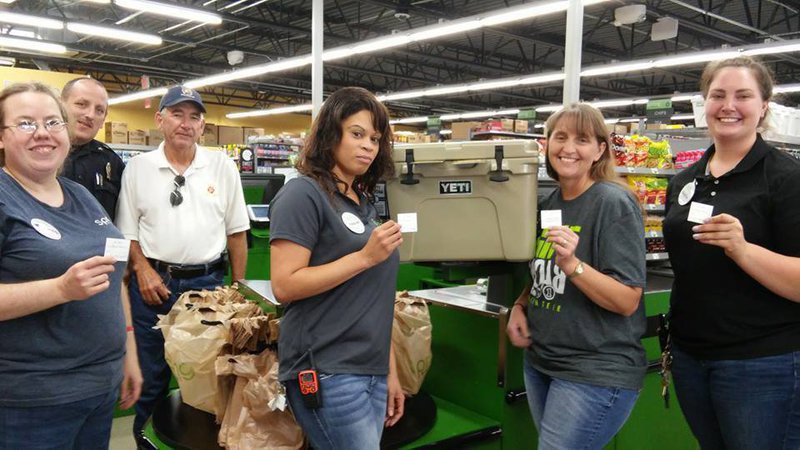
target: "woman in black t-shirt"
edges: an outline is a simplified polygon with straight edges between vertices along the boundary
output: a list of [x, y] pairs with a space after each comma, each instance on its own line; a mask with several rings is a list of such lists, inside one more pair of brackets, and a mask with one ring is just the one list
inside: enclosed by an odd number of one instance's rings
[[766, 144], [758, 133], [768, 113], [773, 84], [769, 71], [760, 63], [746, 56], [708, 64], [703, 74], [701, 84], [709, 133], [714, 142], [702, 159], [673, 178], [669, 185], [664, 234], [675, 276], [671, 299], [671, 328], [674, 378], [678, 399], [692, 431], [704, 449], [800, 449], [800, 282], [800, 239], [796, 234], [800, 227], [800, 161]]

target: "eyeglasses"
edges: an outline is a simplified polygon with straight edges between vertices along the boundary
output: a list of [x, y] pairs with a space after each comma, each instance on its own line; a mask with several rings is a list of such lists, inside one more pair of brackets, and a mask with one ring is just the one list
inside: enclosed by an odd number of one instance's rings
[[177, 175], [173, 181], [174, 189], [170, 195], [170, 204], [174, 207], [180, 205], [183, 201], [183, 197], [179, 189], [184, 186], [185, 182], [185, 177], [181, 175]]
[[[39, 129], [40, 125], [37, 121], [32, 121], [24, 120], [15, 125], [9, 125], [0, 127], [3, 129], [14, 128], [26, 134], [34, 134]], [[42, 126], [50, 133], [59, 132], [65, 129], [68, 124], [64, 121], [59, 119], [52, 119], [45, 122]]]

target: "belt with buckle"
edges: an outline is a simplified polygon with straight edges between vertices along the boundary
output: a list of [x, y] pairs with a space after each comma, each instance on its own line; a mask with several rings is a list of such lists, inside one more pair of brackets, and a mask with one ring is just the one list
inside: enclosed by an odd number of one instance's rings
[[225, 268], [225, 260], [223, 256], [209, 263], [192, 265], [173, 264], [149, 258], [148, 259], [156, 271], [168, 273], [172, 278], [179, 279], [193, 278], [207, 275]]

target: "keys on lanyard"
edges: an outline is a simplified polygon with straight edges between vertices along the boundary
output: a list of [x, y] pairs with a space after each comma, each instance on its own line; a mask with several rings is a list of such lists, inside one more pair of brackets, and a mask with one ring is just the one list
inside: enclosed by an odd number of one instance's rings
[[669, 326], [666, 315], [659, 313], [659, 321], [658, 334], [660, 347], [662, 350], [660, 361], [660, 368], [659, 373], [661, 377], [661, 385], [662, 387], [661, 394], [664, 401], [665, 408], [669, 409], [669, 402], [670, 396], [669, 387], [671, 380], [671, 367], [673, 359], [671, 353], [671, 336], [669, 330]]
[[667, 350], [663, 351], [661, 357], [661, 368], [659, 372], [661, 376], [661, 383], [662, 389], [661, 394], [664, 401], [665, 408], [669, 409], [669, 404], [670, 394], [669, 387], [671, 380], [671, 373], [672, 355], [668, 348]]

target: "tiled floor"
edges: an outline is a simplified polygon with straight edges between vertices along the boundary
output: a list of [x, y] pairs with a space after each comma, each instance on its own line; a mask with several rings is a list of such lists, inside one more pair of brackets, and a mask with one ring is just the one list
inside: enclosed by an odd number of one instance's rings
[[123, 417], [113, 420], [109, 450], [135, 450], [136, 446], [132, 435], [133, 415]]

